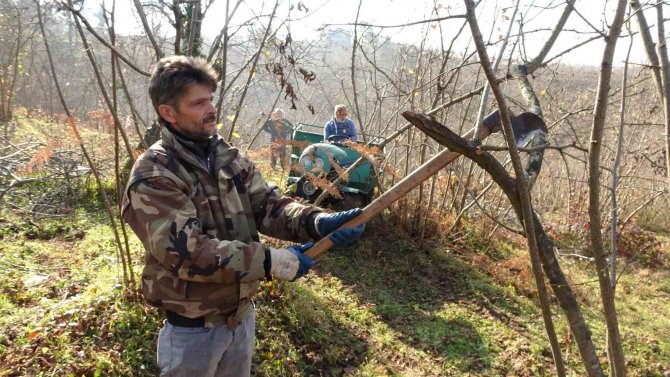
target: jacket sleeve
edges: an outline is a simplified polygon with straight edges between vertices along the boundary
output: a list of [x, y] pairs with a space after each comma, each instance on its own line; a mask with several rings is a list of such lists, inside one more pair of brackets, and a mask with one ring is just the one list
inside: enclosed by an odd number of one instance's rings
[[283, 133], [282, 137], [285, 139], [290, 140], [293, 138], [293, 125], [289, 120], [285, 119], [283, 119], [283, 127], [284, 125]]
[[314, 217], [322, 211], [320, 208], [302, 204], [294, 199], [280, 194], [276, 186], [269, 186], [255, 166], [248, 158], [244, 157], [243, 161], [246, 178], [245, 184], [249, 193], [252, 208], [254, 212], [254, 219], [260, 233], [284, 240], [303, 243], [320, 238], [315, 230]]
[[275, 136], [276, 132], [274, 125], [272, 122], [273, 121], [266, 121], [262, 127], [263, 131], [267, 132], [273, 137]]
[[330, 121], [325, 125], [324, 130], [324, 141], [328, 141], [328, 138], [335, 133], [333, 129], [334, 127], [334, 122]]
[[289, 120], [285, 119], [284, 120], [285, 126], [286, 126], [291, 134], [293, 134], [292, 133], [294, 129], [294, 125]]
[[354, 122], [350, 119], [348, 119], [348, 125], [349, 131], [351, 138], [353, 141], [357, 141], [357, 133], [356, 128]]
[[266, 275], [263, 265], [265, 257], [265, 247], [257, 242], [245, 243], [238, 241], [219, 240], [203, 233], [195, 209], [186, 190], [178, 185], [176, 181], [167, 177], [154, 177], [140, 180], [129, 187], [126, 193], [127, 197], [122, 216], [137, 235], [145, 247], [166, 269], [176, 272], [181, 279], [198, 282], [223, 283], [248, 282], [261, 279]]

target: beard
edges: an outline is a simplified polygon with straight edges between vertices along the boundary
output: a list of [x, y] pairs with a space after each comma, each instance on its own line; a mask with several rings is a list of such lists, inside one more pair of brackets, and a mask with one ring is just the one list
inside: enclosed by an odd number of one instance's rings
[[203, 141], [211, 139], [217, 132], [216, 124], [212, 124], [216, 121], [215, 115], [208, 115], [200, 121], [188, 121], [188, 119], [182, 119], [175, 124], [173, 124], [173, 127], [189, 139], [195, 141]]

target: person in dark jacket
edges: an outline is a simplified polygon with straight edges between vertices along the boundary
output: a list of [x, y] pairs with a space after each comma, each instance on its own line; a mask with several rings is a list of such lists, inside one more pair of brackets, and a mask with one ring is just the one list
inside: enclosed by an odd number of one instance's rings
[[285, 170], [289, 163], [288, 156], [289, 156], [288, 151], [289, 143], [293, 129], [291, 122], [284, 118], [285, 114], [283, 109], [278, 108], [270, 114], [270, 119], [263, 125], [263, 130], [270, 134], [271, 142], [270, 146], [271, 150], [271, 168], [275, 170], [277, 161], [279, 161], [282, 170]]

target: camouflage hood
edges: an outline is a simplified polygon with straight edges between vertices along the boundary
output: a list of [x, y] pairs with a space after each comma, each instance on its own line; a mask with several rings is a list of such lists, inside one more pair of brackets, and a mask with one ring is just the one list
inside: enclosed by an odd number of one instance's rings
[[138, 158], [133, 167], [126, 190], [121, 215], [141, 240], [146, 250], [145, 265], [142, 276], [142, 292], [149, 303], [191, 318], [213, 314], [230, 313], [247, 308], [259, 282], [264, 276], [265, 247], [259, 242], [258, 232], [281, 239], [302, 242], [312, 240], [307, 225], [312, 220], [317, 208], [300, 204], [277, 193], [276, 188], [268, 185], [250, 159], [215, 135], [206, 148], [179, 137], [165, 127], [161, 132], [161, 139]]

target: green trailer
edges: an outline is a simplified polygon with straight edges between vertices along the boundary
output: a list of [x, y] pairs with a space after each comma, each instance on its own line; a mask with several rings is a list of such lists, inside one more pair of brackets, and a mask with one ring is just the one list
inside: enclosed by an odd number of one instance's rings
[[[327, 182], [332, 182], [339, 177], [337, 170], [342, 171], [348, 169], [362, 155], [344, 142], [323, 142], [323, 127], [302, 123], [297, 123], [294, 128], [292, 136], [291, 165], [288, 180], [288, 186], [294, 194], [312, 203], [322, 192]], [[322, 205], [332, 205], [342, 209], [347, 208], [362, 207], [371, 202], [378, 183], [378, 173], [373, 165], [366, 160], [352, 171], [346, 181], [340, 183], [337, 188], [341, 194], [339, 199], [331, 195]], [[358, 141], [358, 144], [365, 145], [366, 144]]]

